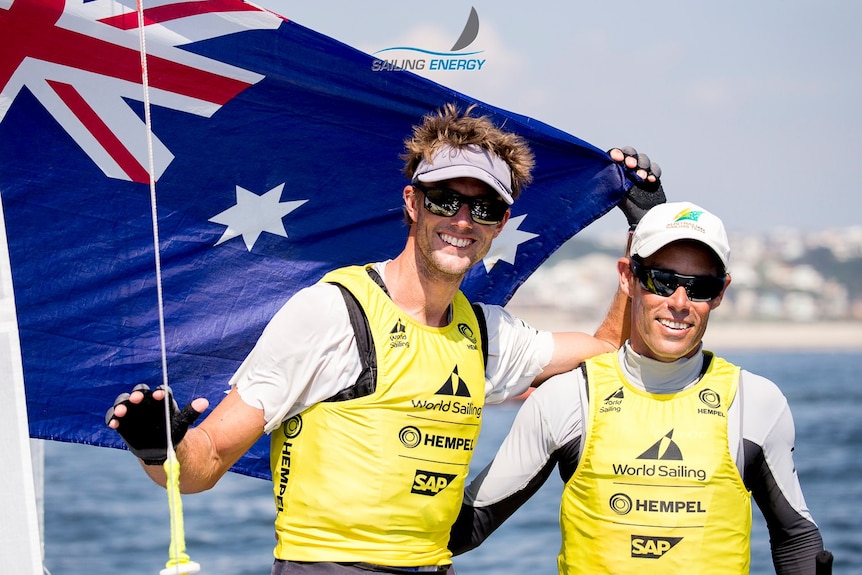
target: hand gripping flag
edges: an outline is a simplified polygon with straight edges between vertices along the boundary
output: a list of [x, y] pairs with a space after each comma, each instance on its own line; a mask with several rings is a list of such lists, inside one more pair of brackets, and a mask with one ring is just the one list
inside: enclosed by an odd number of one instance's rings
[[[408, 72], [374, 70], [373, 57], [241, 0], [156, 0], [144, 10], [146, 39], [169, 380], [180, 402], [202, 395], [217, 404], [228, 380], [254, 344], [267, 321], [290, 296], [336, 267], [395, 257], [406, 237], [401, 207], [403, 140], [420, 117], [451, 101], [463, 109], [470, 104], [528, 140], [538, 158], [534, 182], [513, 206], [511, 219], [486, 259], [469, 273], [462, 287], [472, 300], [504, 304], [527, 277], [562, 243], [613, 207], [624, 194], [625, 178], [603, 151], [543, 123], [474, 100]], [[0, 238], [0, 277], [8, 282], [0, 300], [17, 328], [31, 437], [122, 448], [120, 437], [104, 425], [104, 414], [116, 395], [141, 382], [161, 381], [161, 359], [138, 22], [134, 0], [0, 0], [0, 195], [6, 238]], [[233, 470], [260, 477], [268, 477], [268, 444], [264, 439]]]

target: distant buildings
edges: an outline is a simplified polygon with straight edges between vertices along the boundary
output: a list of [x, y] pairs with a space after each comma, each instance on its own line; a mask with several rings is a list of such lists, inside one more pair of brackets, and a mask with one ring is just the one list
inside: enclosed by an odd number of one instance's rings
[[[819, 321], [862, 321], [862, 226], [816, 232], [802, 232], [783, 229], [761, 234], [731, 234], [732, 251], [730, 271], [733, 283], [715, 317], [726, 320], [810, 322]], [[525, 282], [511, 302], [520, 306], [559, 309], [586, 320], [598, 320], [603, 316], [617, 283], [616, 261], [621, 254], [620, 237], [583, 238], [577, 237], [564, 246]]]

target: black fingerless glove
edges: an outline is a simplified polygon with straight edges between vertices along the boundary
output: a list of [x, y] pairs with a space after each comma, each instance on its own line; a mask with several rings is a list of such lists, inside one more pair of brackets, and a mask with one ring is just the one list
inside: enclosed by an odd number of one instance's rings
[[618, 206], [624, 214], [629, 224], [630, 230], [633, 230], [646, 212], [653, 207], [666, 202], [666, 198], [661, 183], [657, 182], [653, 183], [645, 181], [636, 181], [634, 176], [629, 176], [633, 184], [625, 196], [620, 202]]
[[[161, 465], [167, 460], [167, 446], [165, 426], [165, 414], [163, 400], [153, 399], [153, 393], [146, 384], [140, 384], [132, 390], [144, 393], [144, 399], [136, 404], [129, 401], [130, 394], [124, 393], [118, 396], [106, 415], [106, 424], [114, 418], [114, 409], [121, 404], [126, 406], [126, 414], [122, 417], [116, 418], [119, 424], [117, 430], [132, 453], [149, 465]], [[165, 399], [170, 401], [171, 441], [174, 447], [181, 442], [189, 427], [200, 415], [190, 404], [180, 411], [171, 393], [167, 392]]]
[[[623, 159], [621, 166], [627, 178], [632, 184], [623, 199], [617, 204], [626, 217], [630, 230], [634, 229], [645, 213], [655, 206], [666, 202], [666, 198], [660, 181], [661, 169], [659, 165], [651, 161], [648, 155], [639, 152], [631, 146], [619, 148], [625, 158], [632, 157], [638, 162], [635, 168], [627, 168]], [[637, 170], [642, 170], [648, 175], [654, 176], [656, 181], [651, 182], [637, 175]]]

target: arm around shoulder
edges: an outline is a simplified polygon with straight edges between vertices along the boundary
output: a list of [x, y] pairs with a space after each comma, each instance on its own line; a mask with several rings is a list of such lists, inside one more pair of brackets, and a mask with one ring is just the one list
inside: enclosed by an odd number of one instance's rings
[[[619, 349], [631, 335], [631, 300], [619, 282], [605, 317], [596, 330], [593, 336], [584, 333], [572, 332], [554, 332], [554, 350], [551, 361], [533, 382], [534, 387], [550, 377], [572, 370], [586, 360], [592, 357]], [[628, 258], [631, 240], [631, 233], [629, 233], [624, 257], [620, 258], [617, 263], [617, 272], [622, 274], [623, 266], [628, 266]]]
[[557, 332], [553, 333], [554, 349], [550, 362], [533, 382], [534, 387], [550, 377], [570, 371], [589, 358], [619, 349], [630, 335], [630, 299], [624, 290], [618, 286], [614, 294], [611, 304], [605, 317], [593, 335], [577, 332]]

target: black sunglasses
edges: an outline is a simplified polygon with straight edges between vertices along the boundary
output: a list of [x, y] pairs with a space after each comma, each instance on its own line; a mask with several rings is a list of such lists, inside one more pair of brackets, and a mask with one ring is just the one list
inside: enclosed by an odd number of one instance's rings
[[493, 225], [498, 224], [502, 221], [509, 206], [496, 196], [479, 196], [473, 197], [463, 195], [451, 189], [439, 186], [427, 187], [414, 182], [412, 186], [424, 194], [424, 207], [433, 214], [445, 217], [453, 217], [464, 204], [468, 205], [471, 218], [476, 224]]
[[696, 276], [679, 274], [669, 270], [648, 267], [631, 259], [631, 270], [638, 279], [643, 288], [654, 294], [666, 297], [671, 296], [680, 286], [684, 287], [690, 301], [701, 302], [711, 301], [720, 294], [725, 284], [726, 276]]

